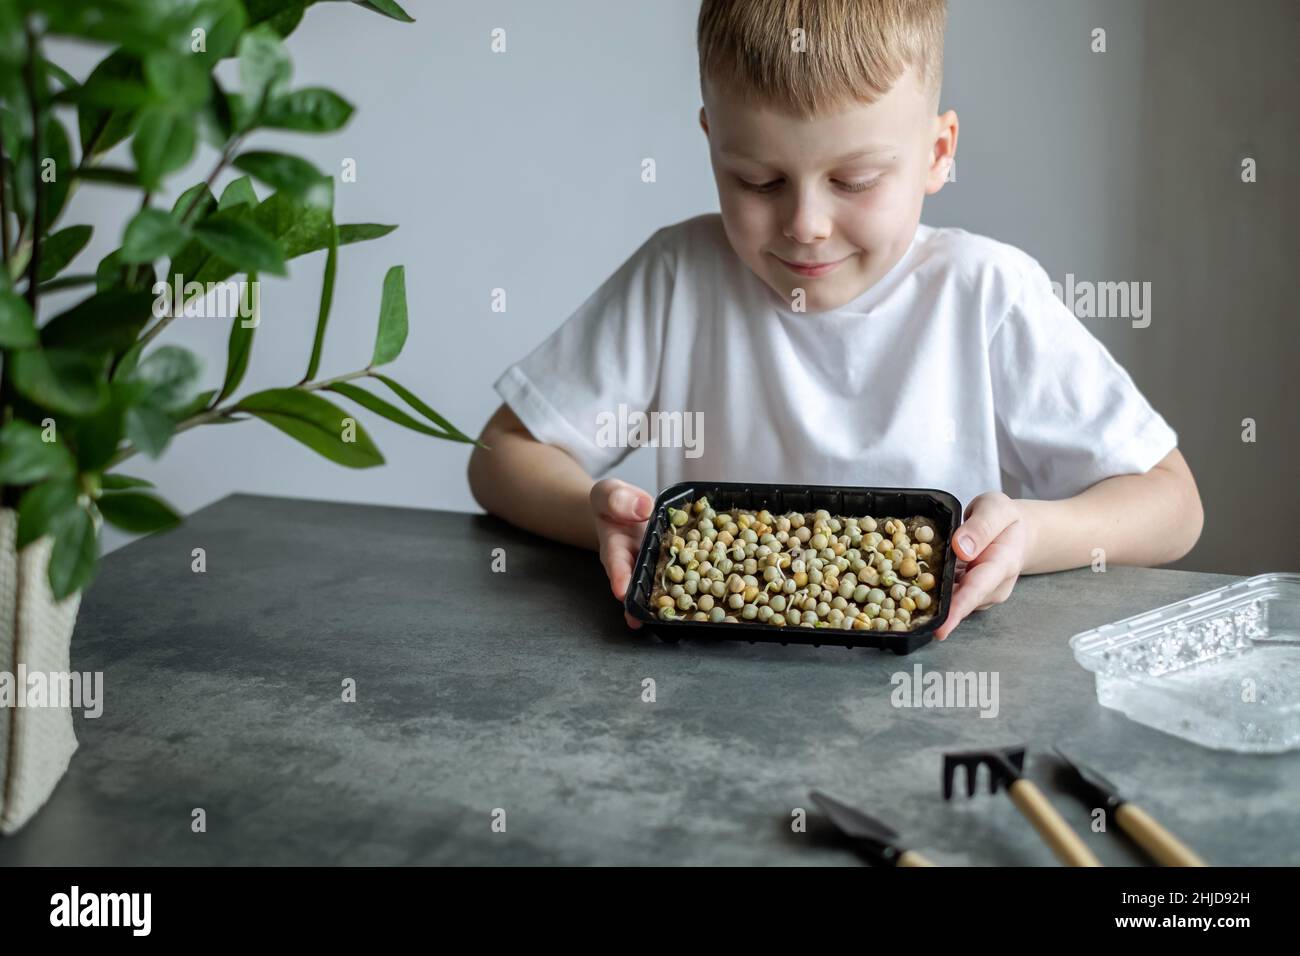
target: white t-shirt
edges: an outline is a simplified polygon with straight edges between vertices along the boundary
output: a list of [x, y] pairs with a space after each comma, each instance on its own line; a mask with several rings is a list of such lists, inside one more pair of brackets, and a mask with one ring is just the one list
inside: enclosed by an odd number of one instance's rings
[[880, 281], [842, 308], [822, 313], [796, 312], [736, 255], [715, 212], [661, 228], [636, 250], [554, 333], [500, 376], [493, 386], [539, 441], [560, 446], [597, 479], [639, 445], [656, 445], [659, 489], [686, 479], [940, 489], [954, 494], [965, 507], [977, 494], [1000, 489], [1015, 498], [1070, 498], [1108, 476], [1147, 471], [1177, 445], [1176, 433], [1146, 400], [1124, 369], [1053, 293], [1047, 274], [1035, 260], [1015, 247], [959, 229], [919, 226], [908, 251]]

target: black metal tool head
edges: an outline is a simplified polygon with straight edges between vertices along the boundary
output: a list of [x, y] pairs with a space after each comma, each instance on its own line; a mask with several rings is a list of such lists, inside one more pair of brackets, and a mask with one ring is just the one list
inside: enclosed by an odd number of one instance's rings
[[843, 835], [854, 841], [871, 856], [874, 862], [893, 865], [905, 850], [896, 843], [900, 835], [880, 821], [855, 808], [841, 802], [819, 791], [811, 791], [810, 796], [813, 801]]
[[965, 768], [967, 780], [967, 796], [974, 796], [976, 788], [976, 772], [981, 763], [990, 769], [990, 793], [995, 793], [1000, 785], [1008, 785], [1021, 777], [1026, 747], [1020, 746], [1004, 748], [969, 751], [945, 754], [943, 762], [943, 787], [945, 800], [952, 798], [956, 770], [960, 767]]
[[1069, 757], [1058, 747], [1054, 746], [1053, 750], [1065, 766], [1069, 788], [1090, 806], [1104, 808], [1108, 813], [1112, 812], [1125, 802], [1118, 789], [1112, 782], [1095, 770]]

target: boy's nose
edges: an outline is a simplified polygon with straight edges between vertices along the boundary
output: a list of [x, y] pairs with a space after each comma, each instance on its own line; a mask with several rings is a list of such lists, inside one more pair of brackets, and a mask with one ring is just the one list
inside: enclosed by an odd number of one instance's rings
[[818, 198], [805, 194], [794, 199], [794, 206], [787, 218], [785, 229], [786, 236], [797, 242], [804, 244], [826, 239], [830, 232], [830, 220]]

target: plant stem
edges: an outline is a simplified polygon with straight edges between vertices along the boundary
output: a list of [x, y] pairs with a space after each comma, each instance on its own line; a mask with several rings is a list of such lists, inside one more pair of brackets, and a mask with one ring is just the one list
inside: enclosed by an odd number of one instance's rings
[[[141, 271], [144, 267], [144, 264], [136, 264], [128, 267], [126, 279], [126, 284], [128, 288], [133, 288]], [[140, 212], [148, 208], [152, 195], [152, 190], [144, 189], [140, 207]]]
[[5, 199], [5, 152], [3, 134], [0, 131], [0, 256], [7, 270], [10, 247], [10, 232], [7, 205]]
[[[206, 189], [210, 192], [213, 184], [247, 134], [247, 133], [235, 137], [229, 142], [205, 182]], [[173, 302], [171, 314], [164, 316], [141, 336], [141, 350], [167, 327], [177, 316], [178, 304]], [[189, 205], [182, 214], [181, 225], [188, 225], [194, 212], [198, 209], [203, 192], [197, 192], [192, 198]], [[185, 303], [182, 301], [179, 305], [179, 310], [183, 311]]]
[[[210, 192], [217, 177], [229, 162], [235, 151], [242, 143], [248, 134], [242, 133], [233, 137], [226, 146], [213, 169], [205, 181], [206, 190]], [[181, 216], [181, 225], [188, 225], [194, 212], [198, 209], [203, 192], [198, 192], [192, 198], [189, 206]]]
[[[239, 402], [235, 401], [222, 406], [205, 409], [179, 422], [172, 433], [178, 434], [191, 428], [212, 422], [228, 416], [236, 410]], [[327, 388], [331, 385], [352, 380], [370, 375], [372, 370], [369, 366], [364, 369], [326, 379], [290, 386], [294, 389], [304, 391], [315, 391]], [[136, 454], [138, 449], [130, 444], [118, 451], [104, 468], [106, 472]]]
[[32, 137], [33, 189], [32, 244], [31, 256], [28, 265], [28, 279], [27, 298], [33, 316], [37, 316], [39, 263], [41, 252], [41, 233], [43, 208], [44, 204], [40, 178], [40, 142], [41, 138], [40, 107], [37, 95], [36, 68], [37, 53], [35, 36], [29, 22], [25, 26], [28, 50], [28, 58], [24, 71], [33, 124]]

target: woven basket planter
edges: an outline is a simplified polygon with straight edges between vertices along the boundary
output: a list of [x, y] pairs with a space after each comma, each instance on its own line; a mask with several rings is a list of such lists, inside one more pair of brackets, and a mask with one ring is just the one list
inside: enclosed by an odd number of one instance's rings
[[[70, 673], [70, 642], [80, 603], [79, 592], [57, 603], [48, 584], [46, 571], [53, 540], [47, 536], [16, 553], [17, 514], [11, 509], [0, 509], [0, 673], [9, 674], [15, 695], [24, 695], [26, 688], [17, 684], [20, 665], [25, 665], [25, 672]], [[0, 707], [0, 833], [10, 834], [21, 828], [44, 804], [66, 771], [78, 743], [74, 734], [71, 707], [65, 706]]]

